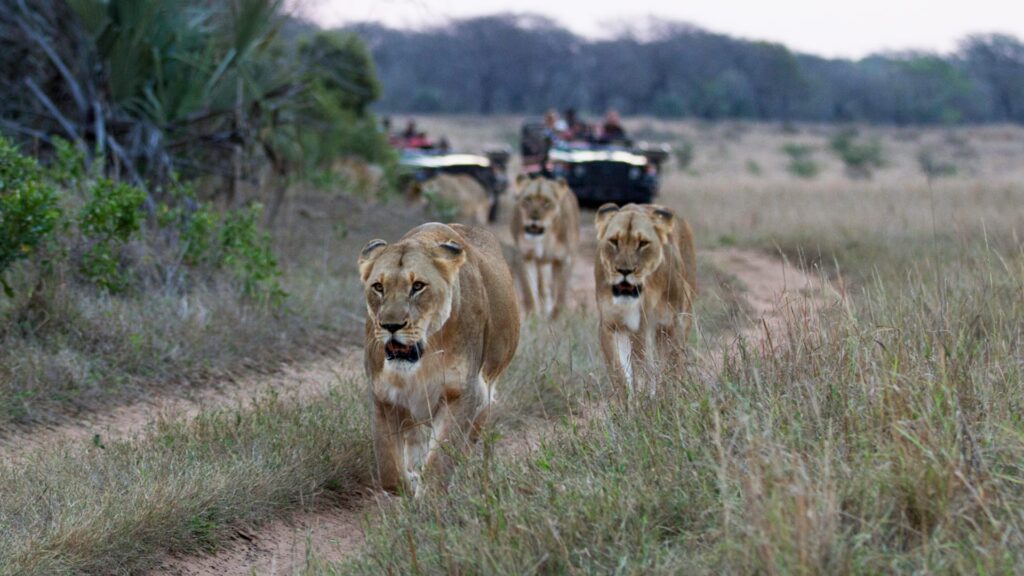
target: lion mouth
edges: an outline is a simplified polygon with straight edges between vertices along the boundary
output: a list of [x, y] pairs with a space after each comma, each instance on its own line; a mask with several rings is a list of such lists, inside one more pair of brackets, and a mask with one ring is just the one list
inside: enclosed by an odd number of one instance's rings
[[390, 339], [384, 347], [386, 361], [397, 361], [415, 363], [419, 361], [422, 356], [423, 350], [423, 345], [419, 342], [410, 345], [404, 344], [394, 339]]
[[542, 235], [546, 229], [544, 227], [538, 224], [529, 224], [524, 227], [525, 233], [529, 235]]
[[641, 286], [632, 284], [625, 280], [613, 285], [612, 286], [612, 292], [613, 296], [618, 297], [639, 298], [641, 291]]

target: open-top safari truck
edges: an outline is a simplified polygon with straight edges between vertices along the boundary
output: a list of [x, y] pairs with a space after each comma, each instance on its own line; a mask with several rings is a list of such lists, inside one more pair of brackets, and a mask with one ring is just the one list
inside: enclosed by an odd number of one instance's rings
[[660, 169], [672, 150], [666, 145], [635, 144], [631, 141], [601, 142], [593, 140], [569, 141], [551, 137], [542, 123], [525, 123], [521, 131], [521, 149], [523, 170], [529, 173], [543, 172], [554, 177], [564, 177], [583, 206], [596, 207], [609, 201], [620, 204], [652, 202], [658, 192]]

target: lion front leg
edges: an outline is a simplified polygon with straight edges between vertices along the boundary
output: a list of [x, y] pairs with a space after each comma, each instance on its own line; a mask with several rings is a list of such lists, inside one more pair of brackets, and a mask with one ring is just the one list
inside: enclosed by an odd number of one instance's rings
[[626, 393], [627, 398], [632, 398], [633, 392], [632, 348], [628, 334], [612, 330], [603, 326], [600, 329], [600, 342], [610, 380], [617, 391]]
[[553, 262], [552, 267], [553, 285], [552, 289], [555, 295], [553, 308], [551, 314], [551, 318], [557, 318], [567, 305], [567, 297], [571, 287], [572, 261], [570, 257], [566, 259]]
[[403, 445], [402, 418], [400, 412], [393, 406], [373, 399], [371, 423], [374, 449], [376, 460], [376, 476], [375, 480], [382, 489], [394, 492], [399, 491], [405, 484], [406, 479], [404, 472], [405, 466]]
[[523, 288], [522, 293], [523, 307], [527, 315], [532, 313], [541, 309], [539, 285], [539, 273], [537, 261], [531, 260], [524, 260], [521, 267], [522, 271], [521, 283]]

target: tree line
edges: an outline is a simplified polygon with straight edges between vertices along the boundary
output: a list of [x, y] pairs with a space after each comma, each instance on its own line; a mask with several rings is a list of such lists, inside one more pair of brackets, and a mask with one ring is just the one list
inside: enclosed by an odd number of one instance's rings
[[541, 16], [508, 14], [457, 20], [423, 30], [399, 30], [372, 23], [349, 26], [369, 45], [384, 89], [380, 110], [414, 113], [539, 113], [553, 106], [571, 106], [596, 113], [614, 107], [627, 114], [652, 114], [664, 117], [726, 118], [795, 121], [858, 121], [899, 124], [939, 124], [1024, 121], [1024, 45], [1015, 37], [995, 34], [967, 36], [953, 54], [914, 52], [874, 55], [860, 60], [832, 59], [793, 52], [781, 44], [742, 40], [679, 23], [659, 23], [643, 34], [624, 32], [610, 39], [586, 39]]

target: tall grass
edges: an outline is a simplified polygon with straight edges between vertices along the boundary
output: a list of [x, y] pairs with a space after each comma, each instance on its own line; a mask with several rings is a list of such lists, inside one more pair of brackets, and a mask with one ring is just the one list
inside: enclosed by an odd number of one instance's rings
[[1024, 346], [1024, 251], [1020, 245], [1012, 254], [976, 248], [942, 262], [931, 260], [902, 277], [880, 277], [855, 300], [841, 302], [819, 314], [796, 309], [774, 346], [745, 346], [728, 355], [720, 372], [693, 371], [665, 378], [663, 395], [638, 411], [612, 404], [607, 416], [550, 432], [536, 449], [523, 453], [486, 450], [462, 468], [447, 492], [386, 509], [370, 531], [366, 552], [350, 563], [321, 568], [329, 573], [610, 573], [631, 574], [742, 573], [1018, 572], [1024, 568], [1024, 467], [1024, 424], [1020, 417]]

